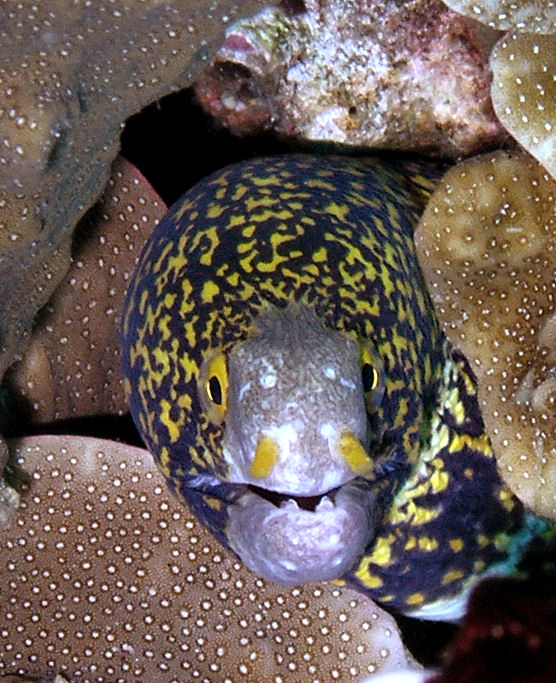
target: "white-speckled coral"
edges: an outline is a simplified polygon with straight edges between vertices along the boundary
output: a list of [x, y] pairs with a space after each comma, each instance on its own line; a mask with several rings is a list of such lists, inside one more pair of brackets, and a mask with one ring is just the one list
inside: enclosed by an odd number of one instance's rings
[[205, 531], [189, 512], [170, 495], [148, 452], [107, 441], [75, 437], [31, 437], [14, 445], [15, 464], [30, 477], [30, 489], [24, 494], [18, 516], [1, 538], [0, 605], [0, 673], [53, 677], [57, 672], [74, 681], [171, 681], [308, 683], [314, 681], [359, 681], [369, 674], [404, 667], [408, 662], [394, 619], [355, 592], [328, 584], [315, 584], [297, 588], [282, 588], [255, 578]]
[[369, 147], [415, 151], [453, 157], [495, 146], [502, 140], [503, 132], [492, 110], [489, 93], [491, 75], [488, 66], [489, 51], [499, 34], [449, 10], [438, 0], [417, 0], [410, 2], [366, 0], [305, 0], [303, 11], [291, 13], [274, 6], [232, 26], [211, 70], [205, 72], [195, 86], [198, 99], [221, 122], [237, 132], [252, 132], [265, 125], [291, 137]]
[[551, 0], [493, 0], [444, 0], [446, 5], [493, 28], [510, 31], [500, 39], [492, 51], [490, 63], [493, 74], [491, 90], [492, 102], [498, 119], [517, 141], [543, 164], [556, 177], [556, 87], [556, 55], [554, 47], [556, 28], [556, 4]]
[[21, 362], [14, 364], [7, 374], [5, 390], [9, 391], [19, 413], [32, 423], [95, 415], [122, 413], [127, 410], [122, 384], [119, 350], [120, 317], [127, 284], [145, 241], [167, 208], [142, 175], [131, 164], [120, 158], [114, 162], [110, 179], [102, 199], [82, 220], [74, 236], [73, 261], [70, 270], [36, 320], [28, 347]]
[[500, 151], [470, 160], [450, 169], [430, 199], [416, 233], [418, 256], [438, 315], [452, 343], [463, 350], [478, 377], [481, 407], [503, 478], [524, 503], [540, 514], [556, 519], [556, 181], [531, 156]]
[[[152, 101], [177, 88], [187, 86], [199, 74], [211, 52], [220, 45], [225, 27], [237, 16], [248, 14], [262, 6], [262, 0], [216, 0], [208, 4], [199, 0], [136, 0], [103, 0], [83, 2], [72, 0], [51, 0], [47, 2], [15, 1], [1, 3], [0, 40], [2, 47], [0, 58], [0, 300], [5, 304], [0, 321], [0, 377], [17, 354], [35, 313], [46, 301], [67, 267], [70, 233], [80, 216], [99, 196], [108, 179], [110, 163], [117, 154], [119, 134], [125, 118]], [[51, 279], [39, 289], [35, 286], [46, 270]], [[53, 264], [53, 252], [63, 255]]]
[[443, 0], [443, 2], [454, 10], [479, 21], [493, 28], [504, 30], [513, 28], [529, 32], [550, 33], [556, 31], [556, 4], [551, 0]]
[[515, 32], [509, 34], [499, 41], [492, 53], [490, 62], [493, 73], [492, 100], [497, 116], [511, 134], [556, 177], [556, 35], [541, 35]]

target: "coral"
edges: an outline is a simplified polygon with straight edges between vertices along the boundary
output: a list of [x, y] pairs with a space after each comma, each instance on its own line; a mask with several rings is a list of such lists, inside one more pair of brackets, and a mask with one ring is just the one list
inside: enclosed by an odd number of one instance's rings
[[101, 201], [85, 215], [75, 233], [71, 268], [46, 306], [40, 311], [21, 362], [14, 364], [7, 373], [3, 389], [9, 396], [8, 405], [15, 405], [16, 414], [9, 421], [36, 423], [93, 415], [124, 413], [127, 409], [124, 397], [119, 355], [119, 337], [120, 317], [127, 283], [134, 269], [144, 242], [167, 208], [143, 177], [131, 164], [120, 158], [113, 164], [111, 176]]
[[556, 183], [536, 161], [525, 154], [500, 151], [470, 160], [450, 169], [438, 186], [425, 210], [415, 236], [419, 259], [438, 315], [451, 342], [466, 354], [477, 376], [483, 417], [490, 434], [501, 474], [512, 490], [530, 507], [540, 514], [556, 519]]
[[446, 654], [446, 661], [441, 674], [428, 679], [428, 683], [474, 683], [478, 681], [503, 681], [507, 683], [547, 683], [553, 680], [556, 669], [556, 587], [552, 582], [490, 579], [481, 583], [472, 594], [461, 630]]
[[16, 519], [2, 536], [0, 659], [0, 673], [52, 677], [59, 672], [71, 680], [104, 681], [108, 680], [159, 681], [181, 680], [286, 681], [360, 680], [367, 675], [408, 665], [408, 660], [393, 618], [351, 590], [330, 584], [313, 584], [298, 588], [284, 588], [258, 580], [204, 530], [192, 514], [171, 496], [148, 451], [84, 437], [29, 437], [14, 446], [14, 463], [30, 482]]
[[491, 66], [493, 71], [492, 96], [493, 105], [499, 119], [512, 135], [556, 177], [556, 52], [554, 48], [556, 36], [513, 32], [509, 34], [497, 43], [491, 55]]
[[253, 0], [239, 4], [228, 0], [216, 0], [210, 4], [194, 0], [146, 0], [130, 3], [119, 0], [102, 0], [94, 3], [57, 0], [39, 3], [23, 0], [2, 4], [0, 30], [2, 57], [0, 64], [0, 294], [4, 307], [0, 322], [0, 377], [19, 352], [28, 328], [38, 308], [45, 303], [68, 267], [70, 232], [83, 212], [98, 198], [108, 178], [110, 164], [117, 152], [119, 133], [126, 117], [167, 92], [190, 84], [199, 73], [210, 54], [221, 43], [224, 27], [235, 17], [253, 12], [264, 3]]
[[250, 133], [272, 126], [279, 132], [303, 140], [318, 140], [377, 148], [411, 150], [452, 157], [495, 146], [503, 139], [503, 133], [492, 110], [489, 97], [490, 73], [488, 66], [489, 51], [499, 34], [449, 10], [438, 0], [413, 0], [409, 2], [360, 0], [310, 0], [304, 3], [305, 11], [292, 12], [277, 7], [265, 9], [254, 17], [237, 23], [231, 27], [211, 69], [205, 72], [195, 86], [198, 100], [222, 123], [238, 133]]
[[494, 29], [509, 30], [508, 34], [502, 37], [494, 47], [490, 60], [493, 77], [491, 89], [492, 102], [497, 116], [501, 123], [521, 145], [546, 166], [552, 175], [556, 176], [556, 90], [555, 86], [556, 58], [554, 51], [554, 34], [556, 30], [556, 7], [552, 0], [528, 0], [517, 2], [510, 0], [493, 1], [489, 0], [442, 0], [455, 11], [476, 19]]
[[521, 0], [517, 2], [513, 0], [476, 0], [443, 0], [444, 3], [455, 11], [477, 20], [494, 29], [505, 30], [514, 28], [528, 32], [549, 33], [556, 31], [556, 7], [551, 0]]
[[426, 683], [431, 672], [413, 669], [404, 669], [393, 672], [389, 672], [376, 676], [372, 676], [359, 683]]

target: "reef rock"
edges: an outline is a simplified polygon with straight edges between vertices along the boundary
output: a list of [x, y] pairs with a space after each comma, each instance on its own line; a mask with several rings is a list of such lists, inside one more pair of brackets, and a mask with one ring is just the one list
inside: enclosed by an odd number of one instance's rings
[[452, 158], [497, 145], [505, 137], [491, 107], [489, 92], [491, 78], [488, 62], [490, 49], [500, 34], [448, 9], [440, 0], [413, 0], [409, 2], [366, 0], [307, 0], [302, 3], [284, 3], [282, 7], [268, 8], [230, 28], [213, 64], [196, 83], [195, 90], [200, 103], [224, 125], [238, 133], [253, 133], [269, 127], [294, 139], [323, 141], [366, 147], [415, 151]]
[[442, 672], [427, 679], [427, 683], [476, 683], [480, 681], [497, 681], [507, 683], [548, 683], [553, 680], [556, 669], [556, 587], [551, 580], [524, 580], [491, 578], [483, 581], [475, 589], [469, 599], [467, 611], [458, 634], [445, 653]]

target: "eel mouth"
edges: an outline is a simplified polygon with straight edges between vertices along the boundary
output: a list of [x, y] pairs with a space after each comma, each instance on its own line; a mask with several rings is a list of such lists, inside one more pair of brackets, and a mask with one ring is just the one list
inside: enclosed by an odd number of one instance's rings
[[237, 503], [229, 507], [228, 542], [247, 567], [263, 578], [282, 584], [295, 585], [311, 581], [324, 581], [338, 578], [353, 568], [363, 553], [373, 528], [373, 510], [374, 496], [372, 490], [363, 488], [352, 480], [319, 495], [303, 496], [282, 493], [251, 485]]
[[253, 485], [248, 485], [249, 491], [269, 502], [278, 508], [289, 501], [295, 502], [300, 509], [305, 511], [314, 512], [318, 506], [320, 502], [327, 498], [333, 503], [337, 494], [341, 487], [334, 488], [329, 491], [319, 495], [307, 496], [302, 496], [282, 493]]

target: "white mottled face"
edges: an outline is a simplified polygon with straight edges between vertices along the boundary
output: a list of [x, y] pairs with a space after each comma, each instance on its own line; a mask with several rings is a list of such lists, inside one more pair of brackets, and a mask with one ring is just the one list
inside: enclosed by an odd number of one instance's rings
[[326, 329], [310, 308], [296, 304], [284, 309], [268, 308], [256, 322], [256, 330], [253, 336], [235, 346], [229, 357], [227, 403], [223, 446], [225, 457], [230, 466], [230, 481], [255, 484], [264, 488], [292, 495], [305, 496], [320, 495], [352, 479], [372, 466], [365, 449], [368, 441], [368, 429], [358, 343], [341, 332]]

